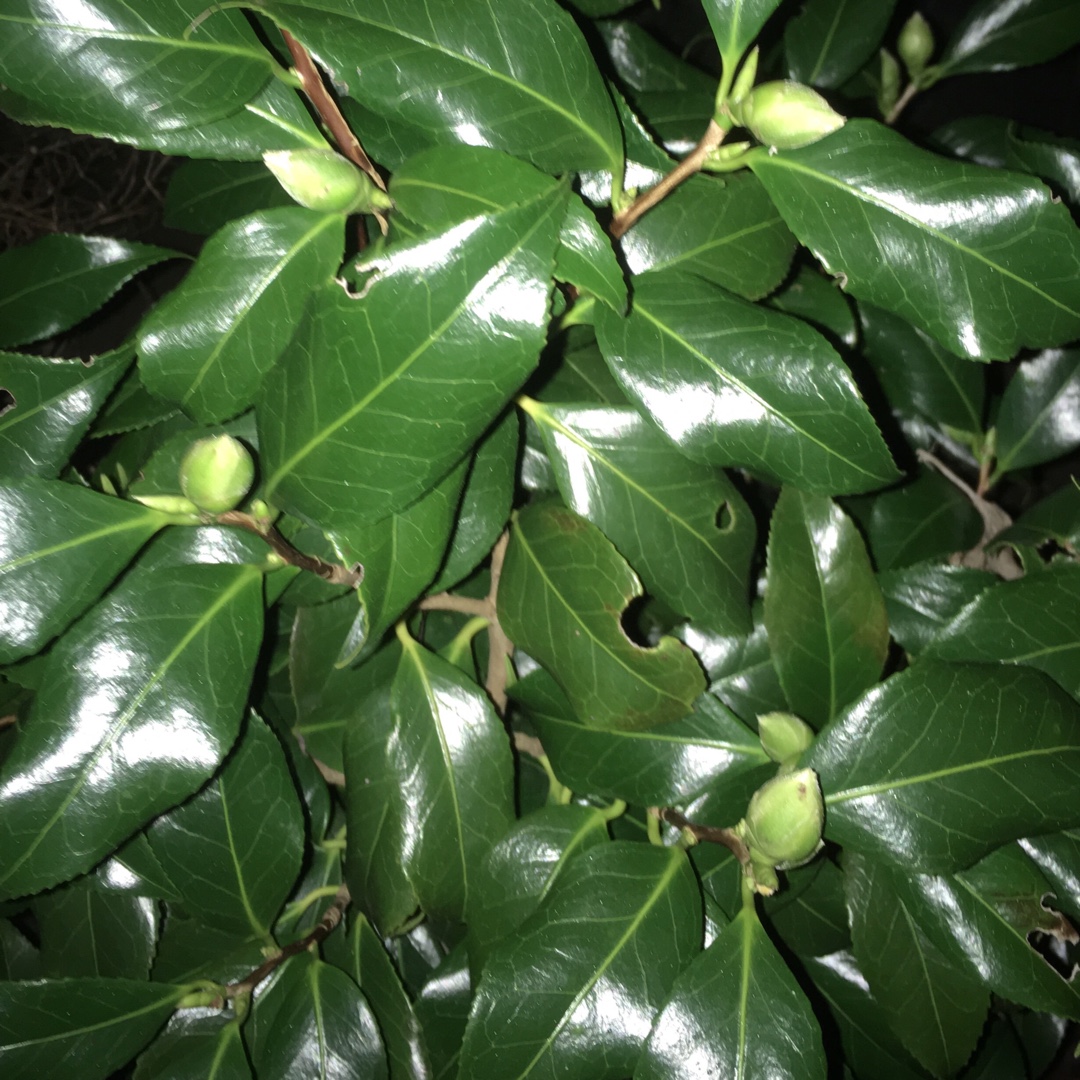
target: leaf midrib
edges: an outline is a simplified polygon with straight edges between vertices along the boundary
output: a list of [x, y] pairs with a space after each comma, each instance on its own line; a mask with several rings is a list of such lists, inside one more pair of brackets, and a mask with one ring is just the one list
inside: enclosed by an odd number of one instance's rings
[[[127, 531], [152, 526], [151, 532], [155, 532], [168, 522], [165, 515], [148, 508], [146, 513], [87, 533], [83, 533], [46, 548], [38, 549], [6, 563], [0, 563], [0, 574], [7, 573], [20, 567], [106, 537]], [[159, 519], [155, 524], [155, 518]]]

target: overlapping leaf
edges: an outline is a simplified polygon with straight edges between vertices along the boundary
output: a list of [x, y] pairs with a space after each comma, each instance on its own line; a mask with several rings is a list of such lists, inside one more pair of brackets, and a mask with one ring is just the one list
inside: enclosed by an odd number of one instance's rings
[[729, 79], [734, 75], [733, 69], [746, 49], [754, 40], [772, 13], [779, 5], [779, 0], [705, 0], [703, 5], [713, 31], [725, 68], [725, 77]]
[[891, 19], [896, 0], [879, 0], [873, 3], [866, 3], [859, 0], [808, 0], [797, 17], [791, 19], [785, 26], [784, 43], [789, 75], [796, 81], [825, 89], [838, 88], [854, 75], [876, 53]]
[[371, 268], [376, 273], [360, 299], [352, 297], [334, 283], [315, 293], [303, 326], [265, 383], [259, 414], [260, 449], [266, 473], [265, 496], [327, 527], [377, 520], [410, 503], [427, 489], [470, 448], [533, 367], [544, 337], [552, 258], [566, 193], [560, 184], [539, 200], [486, 218], [475, 218], [393, 253]]
[[195, 418], [209, 424], [236, 415], [253, 402], [261, 382], [287, 344], [300, 320], [308, 293], [331, 280], [340, 257], [343, 215], [323, 214], [296, 206], [262, 211], [229, 223], [206, 244], [188, 277], [157, 306], [140, 327], [138, 339], [140, 373], [149, 391], [180, 404]]
[[436, 140], [493, 146], [554, 172], [605, 167], [621, 172], [622, 142], [615, 111], [588, 48], [572, 17], [550, 0], [502, 0], [497, 10], [481, 0], [465, 0], [435, 13], [423, 0], [378, 0], [358, 6], [347, 0], [326, 0], [319, 10], [292, 0], [264, 0], [264, 9], [305, 43], [343, 91], [375, 111], [431, 132]]
[[240, 1031], [240, 1021], [227, 1015], [207, 1016], [188, 1010], [178, 1010], [167, 1026], [140, 1057], [132, 1080], [161, 1080], [165, 1076], [177, 1080], [198, 1077], [208, 1080], [250, 1080], [251, 1074]]
[[233, 220], [263, 209], [296, 205], [278, 181], [261, 162], [207, 161], [182, 162], [172, 175], [165, 195], [163, 221], [169, 227], [209, 236]]
[[743, 465], [815, 493], [832, 494], [871, 490], [888, 482], [897, 475], [882, 438], [847, 369], [825, 339], [800, 320], [743, 301], [706, 282], [669, 271], [636, 279], [633, 311], [625, 320], [608, 311], [598, 311], [597, 336], [605, 358], [623, 389], [686, 455], [712, 465]]
[[632, 1070], [661, 1003], [682, 968], [700, 948], [700, 894], [688, 859], [682, 850], [624, 842], [597, 845], [575, 858], [566, 868], [539, 909], [522, 926], [519, 933], [494, 950], [478, 986], [462, 1050], [460, 1080], [486, 1080], [494, 1074], [513, 1080], [557, 1075], [568, 1080], [619, 1080]]
[[947, 160], [913, 146], [896, 133], [872, 121], [853, 120], [825, 139], [802, 149], [772, 154], [763, 149], [753, 152], [750, 163], [795, 235], [816, 255], [829, 272], [842, 276], [851, 292], [901, 316], [959, 355], [975, 359], [1009, 359], [1023, 346], [1055, 346], [1080, 334], [1080, 233], [1064, 206], [1054, 204], [1046, 187], [1021, 175]]
[[89, 869], [147, 821], [192, 793], [209, 777], [234, 741], [261, 638], [261, 571], [251, 566], [191, 566], [172, 569], [138, 568], [50, 651], [30, 718], [0, 771], [0, 804], [8, 833], [0, 871], [0, 893], [9, 897], [39, 891]]
[[573, 513], [552, 503], [527, 509], [519, 517], [512, 532], [498, 594], [499, 619], [514, 642], [548, 669], [569, 699], [581, 723], [594, 729], [630, 729], [650, 727], [685, 716], [706, 686], [697, 662], [684, 645], [667, 636], [653, 649], [636, 645], [626, 634], [619, 620], [623, 609], [643, 591], [635, 574], [599, 530]]
[[822, 731], [803, 763], [819, 772], [826, 803], [826, 835], [849, 848], [910, 870], [933, 873], [963, 868], [1010, 839], [1080, 825], [1080, 812], [1071, 796], [1080, 775], [1080, 707], [1047, 677], [1027, 668], [1006, 669], [985, 665], [936, 663], [924, 660], [866, 693]]
[[859, 335], [853, 305], [837, 286], [836, 282], [816, 269], [803, 265], [798, 268], [791, 279], [767, 301], [770, 306], [808, 322], [824, 332], [832, 340], [852, 349], [859, 343]]

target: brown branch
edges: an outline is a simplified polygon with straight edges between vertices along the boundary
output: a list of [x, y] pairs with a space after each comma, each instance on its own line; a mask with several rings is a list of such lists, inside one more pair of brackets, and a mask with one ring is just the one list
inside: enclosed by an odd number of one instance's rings
[[444, 592], [422, 599], [418, 606], [421, 611], [447, 611], [474, 617], [478, 616], [489, 619], [494, 618], [493, 606], [489, 597], [481, 598], [462, 596]]
[[670, 824], [689, 833], [700, 842], [716, 843], [726, 847], [731, 851], [742, 865], [748, 865], [750, 861], [749, 851], [741, 839], [730, 829], [701, 825], [691, 822], [680, 813], [672, 808], [664, 808], [659, 811], [659, 817]]
[[884, 124], [888, 126], [894, 125], [903, 111], [920, 89], [916, 82], [912, 80], [902, 93], [888, 114], [884, 119]]
[[325, 940], [340, 923], [351, 899], [347, 886], [342, 885], [331, 905], [323, 915], [318, 925], [306, 936], [282, 948], [279, 954], [269, 959], [242, 979], [225, 987], [225, 993], [228, 998], [234, 998], [250, 993], [279, 966], [291, 957], [307, 950], [313, 945], [318, 944]]
[[521, 753], [527, 754], [538, 760], [543, 759], [546, 755], [540, 740], [534, 736], [529, 735], [521, 732], [515, 731], [513, 734], [513, 743], [515, 748]]
[[260, 536], [271, 548], [278, 555], [288, 564], [310, 572], [330, 583], [355, 588], [363, 581], [364, 571], [359, 562], [350, 568], [326, 561], [317, 556], [307, 554], [298, 550], [275, 528], [243, 512], [234, 510], [217, 515], [214, 520], [218, 525], [234, 525]]
[[491, 561], [491, 581], [487, 600], [490, 606], [491, 614], [488, 630], [489, 655], [485, 684], [488, 693], [500, 714], [505, 712], [507, 704], [507, 659], [513, 655], [513, 645], [501, 627], [497, 613], [497, 595], [502, 569], [509, 540], [509, 531], [504, 531], [492, 550]]
[[343, 787], [346, 785], [346, 777], [344, 773], [329, 766], [317, 758], [309, 754], [310, 759], [313, 763], [326, 782], [334, 786]]
[[709, 152], [721, 144], [727, 132], [714, 121], [710, 120], [707, 130], [690, 154], [652, 188], [637, 197], [631, 205], [616, 215], [609, 226], [609, 233], [617, 239], [623, 235], [650, 209], [664, 198], [680, 184], [700, 170]]

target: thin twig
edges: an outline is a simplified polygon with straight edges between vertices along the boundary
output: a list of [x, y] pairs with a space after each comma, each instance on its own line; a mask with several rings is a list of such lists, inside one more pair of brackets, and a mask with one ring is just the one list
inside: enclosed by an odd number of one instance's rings
[[538, 760], [542, 760], [547, 756], [539, 739], [535, 737], [521, 732], [516, 731], [512, 733], [514, 746], [520, 753], [524, 753]]
[[505, 712], [507, 704], [507, 661], [513, 654], [513, 645], [501, 627], [497, 613], [497, 596], [502, 569], [509, 540], [509, 531], [504, 531], [492, 550], [490, 575], [491, 581], [488, 596], [491, 612], [488, 634], [489, 652], [485, 686], [489, 695], [501, 714]]
[[653, 187], [637, 197], [630, 205], [614, 217], [609, 228], [611, 235], [617, 239], [626, 233], [646, 212], [663, 199], [680, 184], [699, 171], [710, 151], [720, 145], [726, 134], [726, 130], [718, 125], [715, 120], [710, 120], [707, 130], [692, 152]]
[[458, 595], [444, 592], [427, 597], [420, 601], [418, 606], [421, 611], [447, 611], [470, 616], [490, 619], [494, 617], [493, 605], [489, 597], [479, 598]]
[[10, 714], [0, 717], [0, 730], [6, 729], [8, 727], [15, 725], [19, 719], [17, 714]]
[[309, 754], [310, 759], [313, 763], [326, 782], [334, 786], [341, 787], [345, 787], [346, 783], [346, 777], [344, 773], [329, 766], [320, 760]]
[[662, 808], [658, 815], [661, 819], [678, 828], [686, 831], [698, 841], [719, 844], [728, 848], [743, 866], [749, 864], [750, 858], [749, 851], [743, 842], [731, 829], [694, 824], [673, 808]]
[[919, 91], [920, 88], [915, 81], [911, 81], [904, 90], [888, 114], [884, 119], [884, 124], [888, 126], [894, 125], [903, 111], [913, 98]]

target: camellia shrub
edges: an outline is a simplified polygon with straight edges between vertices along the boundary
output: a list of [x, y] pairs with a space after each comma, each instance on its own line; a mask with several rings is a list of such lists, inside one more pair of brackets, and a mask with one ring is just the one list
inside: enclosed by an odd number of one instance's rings
[[0, 256], [0, 691], [0, 1068], [5, 1079], [342, 1078], [537, 1080], [1036, 1078], [1071, 1048], [1080, 1002], [1072, 974], [1080, 903], [1080, 493], [1069, 472], [1080, 437], [1080, 145], [988, 117], [958, 120], [918, 143], [900, 133], [912, 97], [951, 76], [1037, 64], [1080, 42], [1080, 5], [1064, 0], [977, 0], [951, 39], [884, 0], [703, 0], [721, 63], [712, 77], [662, 47], [611, 0], [252, 0], [6, 0], [0, 11], [0, 104], [10, 116], [182, 157], [166, 191], [166, 223], [206, 239], [185, 275], [110, 352], [72, 357], [73, 332], [129, 279], [177, 252], [98, 236], [54, 234]]

